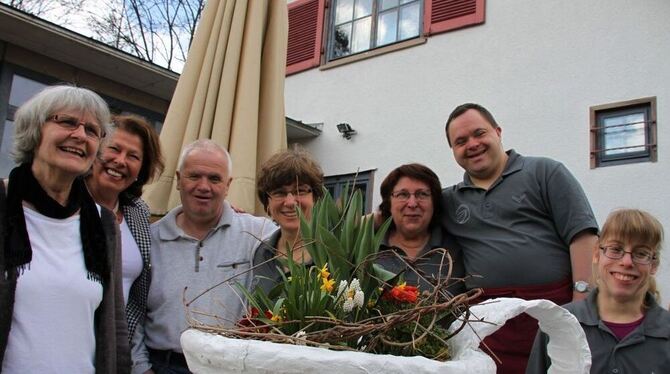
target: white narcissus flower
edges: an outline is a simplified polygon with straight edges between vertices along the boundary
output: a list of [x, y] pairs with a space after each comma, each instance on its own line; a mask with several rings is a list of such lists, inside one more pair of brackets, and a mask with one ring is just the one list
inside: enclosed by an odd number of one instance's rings
[[346, 280], [342, 280], [339, 285], [338, 288], [337, 294], [337, 298], [339, 298], [341, 294], [345, 291], [348, 285], [348, 283]]
[[345, 313], [348, 313], [352, 311], [354, 306], [354, 304], [353, 299], [348, 298], [344, 301], [343, 305], [343, 309]]
[[340, 290], [344, 290], [343, 312], [347, 313], [351, 312], [355, 307], [360, 308], [364, 305], [364, 293], [361, 289], [358, 279], [354, 278], [348, 286], [346, 281], [342, 281], [338, 290], [338, 295], [342, 293]]
[[359, 289], [359, 290], [356, 291], [354, 296], [353, 299], [354, 304], [359, 308], [363, 307], [364, 303], [364, 295], [363, 291]]

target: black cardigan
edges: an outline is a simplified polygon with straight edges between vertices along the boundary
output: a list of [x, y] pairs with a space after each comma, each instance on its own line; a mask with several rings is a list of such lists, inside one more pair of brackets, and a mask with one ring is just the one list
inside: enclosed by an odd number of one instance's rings
[[[101, 218], [106, 239], [106, 246], [110, 267], [110, 279], [103, 279], [103, 300], [94, 313], [96, 346], [95, 363], [96, 373], [112, 374], [117, 373], [129, 373], [131, 364], [128, 342], [126, 321], [122, 288], [121, 256], [118, 227], [113, 213], [102, 207], [101, 212]], [[11, 326], [18, 273], [16, 269], [5, 269], [4, 246], [6, 203], [5, 183], [0, 180], [0, 368], [3, 361]]]

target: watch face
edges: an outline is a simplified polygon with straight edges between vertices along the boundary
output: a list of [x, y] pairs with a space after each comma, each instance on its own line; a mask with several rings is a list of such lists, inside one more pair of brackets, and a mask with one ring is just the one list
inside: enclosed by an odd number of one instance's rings
[[575, 291], [582, 293], [587, 292], [589, 286], [587, 282], [583, 281], [577, 281], [576, 283], [575, 281], [574, 287]]

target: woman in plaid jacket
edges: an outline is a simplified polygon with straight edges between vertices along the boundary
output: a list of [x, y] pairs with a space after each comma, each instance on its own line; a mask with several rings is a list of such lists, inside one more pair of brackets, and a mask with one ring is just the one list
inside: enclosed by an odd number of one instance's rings
[[153, 128], [144, 118], [133, 115], [113, 116], [111, 131], [103, 144], [99, 157], [94, 163], [91, 174], [86, 179], [87, 187], [97, 203], [115, 212], [117, 220], [120, 226], [123, 270], [123, 292], [126, 305], [126, 314], [128, 325], [128, 334], [131, 345], [136, 327], [145, 316], [150, 279], [150, 249], [151, 243], [149, 229], [149, 208], [141, 198], [143, 186], [162, 172], [164, 165], [157, 132]]

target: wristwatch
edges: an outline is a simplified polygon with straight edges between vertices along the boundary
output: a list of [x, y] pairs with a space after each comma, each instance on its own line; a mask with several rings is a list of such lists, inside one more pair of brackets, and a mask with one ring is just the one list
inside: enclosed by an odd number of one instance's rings
[[581, 293], [585, 293], [589, 291], [589, 283], [585, 281], [580, 280], [575, 282], [573, 287], [574, 291]]

